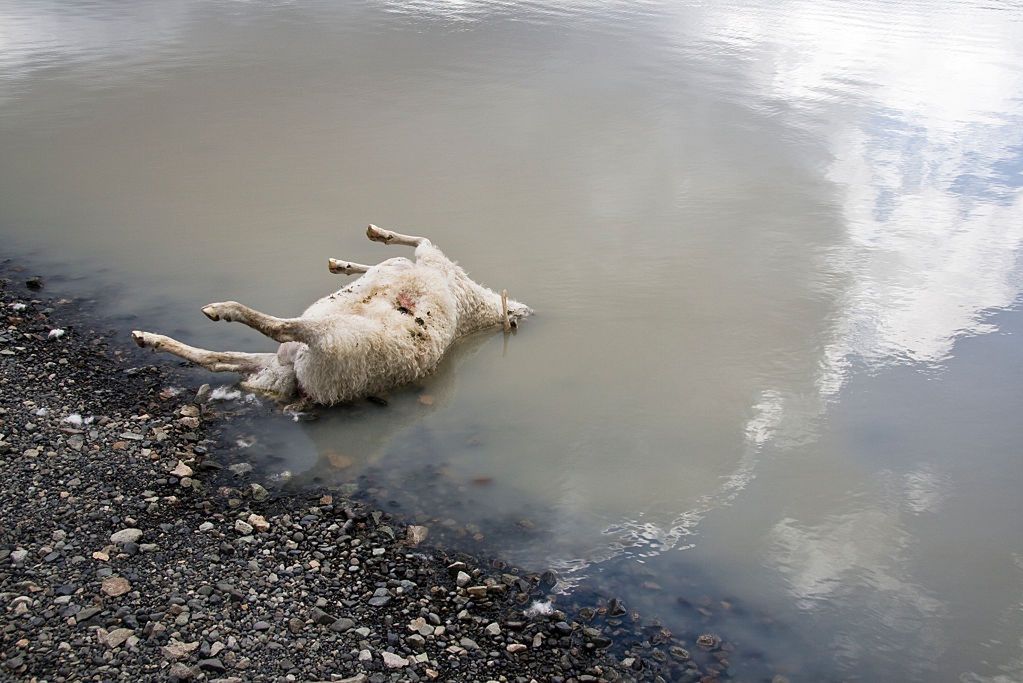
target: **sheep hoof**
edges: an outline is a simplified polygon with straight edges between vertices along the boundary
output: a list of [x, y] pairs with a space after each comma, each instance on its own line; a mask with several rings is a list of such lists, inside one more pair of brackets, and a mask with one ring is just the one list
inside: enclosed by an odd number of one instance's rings
[[389, 242], [394, 238], [394, 234], [390, 231], [384, 230], [374, 225], [370, 224], [367, 229], [367, 236], [370, 240], [385, 243]]
[[222, 320], [229, 322], [233, 320], [231, 313], [232, 303], [212, 303], [202, 308], [202, 312], [211, 320], [215, 321]]
[[160, 344], [158, 336], [150, 333], [134, 330], [131, 334], [133, 340], [140, 348], [145, 348], [160, 349]]

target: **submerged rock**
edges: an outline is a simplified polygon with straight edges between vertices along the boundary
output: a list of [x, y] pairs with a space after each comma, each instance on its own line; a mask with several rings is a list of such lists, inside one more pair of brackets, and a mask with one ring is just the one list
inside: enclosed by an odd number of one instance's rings
[[428, 537], [429, 530], [426, 526], [410, 525], [407, 529], [407, 539], [411, 545], [417, 545], [423, 542]]

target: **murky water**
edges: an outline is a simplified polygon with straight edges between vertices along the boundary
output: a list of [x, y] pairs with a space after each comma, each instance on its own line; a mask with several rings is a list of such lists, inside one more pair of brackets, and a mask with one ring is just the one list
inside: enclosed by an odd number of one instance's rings
[[0, 1], [0, 225], [7, 254], [36, 262], [59, 290], [114, 291], [110, 304], [133, 324], [211, 348], [271, 349], [249, 329], [208, 322], [198, 311], [208, 301], [235, 299], [274, 314], [289, 315], [342, 282], [325, 270], [327, 256], [372, 263], [402, 252], [366, 241], [366, 222], [428, 235], [479, 279], [532, 305], [540, 313], [511, 338], [485, 336], [465, 341], [438, 375], [378, 406], [337, 409], [306, 425], [270, 419], [256, 432], [252, 458], [267, 472], [291, 471], [293, 485], [350, 482], [437, 527], [476, 524], [492, 550], [534, 567], [557, 566], [567, 584], [600, 585], [682, 633], [708, 623], [738, 644], [733, 673], [743, 681], [782, 672], [797, 680], [1023, 681], [1023, 370], [1020, 249], [1023, 226], [1023, 7], [1009, 2], [437, 2], [46, 2]]

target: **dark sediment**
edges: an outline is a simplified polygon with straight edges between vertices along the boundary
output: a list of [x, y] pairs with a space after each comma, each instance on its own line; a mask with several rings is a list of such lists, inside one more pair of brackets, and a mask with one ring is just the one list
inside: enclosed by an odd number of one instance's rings
[[701, 680], [727, 670], [720, 643], [703, 643], [717, 655], [709, 671], [694, 661], [698, 648], [643, 625], [618, 604], [600, 600], [576, 613], [525, 614], [523, 608], [544, 597], [551, 578], [466, 557], [447, 557], [442, 549], [416, 543], [418, 529], [360, 503], [323, 492], [273, 496], [241, 469], [230, 469], [235, 455], [219, 436], [223, 418], [216, 403], [167, 388], [182, 383], [172, 363], [153, 364], [131, 348], [126, 334], [100, 330], [103, 321], [82, 311], [76, 303], [45, 298], [39, 281], [8, 271], [0, 286], [0, 520], [0, 679], [63, 681], [165, 679], [226, 680], [476, 681]]

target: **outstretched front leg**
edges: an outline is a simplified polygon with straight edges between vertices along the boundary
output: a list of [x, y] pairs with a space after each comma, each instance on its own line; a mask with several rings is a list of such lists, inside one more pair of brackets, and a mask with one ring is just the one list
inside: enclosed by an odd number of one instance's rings
[[364, 274], [372, 267], [366, 265], [330, 258], [328, 260], [328, 267], [330, 272], [336, 274], [343, 274], [347, 275], [358, 274]]
[[139, 331], [132, 331], [132, 338], [138, 346], [173, 354], [214, 372], [234, 372], [244, 374], [251, 374], [264, 370], [276, 357], [275, 353], [217, 352], [190, 346], [163, 335]]
[[282, 319], [265, 314], [233, 301], [207, 304], [201, 311], [213, 321], [222, 320], [233, 322], [240, 322], [279, 342], [290, 342], [295, 341], [308, 343], [312, 341], [313, 336], [307, 322], [299, 318]]

